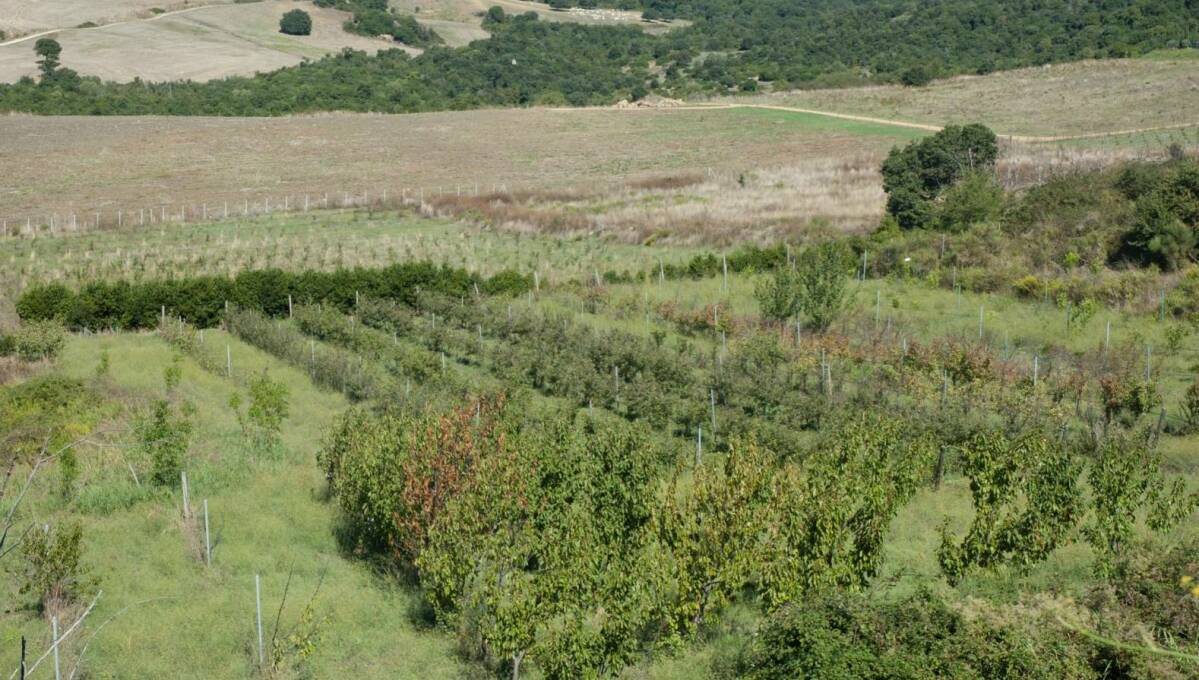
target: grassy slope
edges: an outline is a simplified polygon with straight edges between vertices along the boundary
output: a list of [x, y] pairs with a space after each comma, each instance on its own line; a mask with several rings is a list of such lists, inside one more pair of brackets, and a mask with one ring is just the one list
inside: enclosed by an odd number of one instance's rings
[[1091, 134], [1156, 126], [1199, 123], [1193, 112], [1199, 100], [1199, 79], [1191, 52], [1157, 53], [1154, 58], [1081, 62], [1001, 72], [979, 77], [960, 77], [937, 81], [922, 89], [893, 86], [791, 92], [748, 99], [755, 101], [937, 125], [982, 121], [1004, 134], [1041, 135]]
[[[297, 565], [285, 622], [292, 622], [323, 569], [328, 569], [317, 613], [331, 617], [312, 667], [316, 678], [352, 672], [359, 677], [458, 677], [463, 671], [447, 634], [422, 630], [412, 624], [413, 593], [339, 554], [333, 535], [333, 511], [319, 499], [322, 484], [313, 462], [314, 445], [332, 415], [346, 406], [341, 396], [315, 389], [302, 374], [233, 340], [234, 382], [204, 372], [185, 360], [183, 396], [197, 406], [200, 426], [192, 471], [193, 498], [208, 498], [221, 538], [213, 570], [205, 570], [188, 555], [174, 499], [145, 501], [107, 516], [87, 515], [88, 561], [97, 567], [105, 593], [95, 621], [100, 622], [130, 604], [150, 599], [107, 625], [89, 651], [89, 665], [102, 677], [145, 677], [169, 675], [188, 668], [187, 677], [238, 677], [249, 673], [249, 644], [252, 639], [253, 573], [263, 574], [267, 619], [272, 620], [289, 567]], [[960, 314], [954, 294], [913, 284], [868, 281], [857, 294], [858, 314], [871, 315], [875, 289], [883, 291], [884, 311], [916, 337], [976, 334], [978, 303], [986, 306], [988, 325], [1008, 330], [1012, 344], [1028, 348], [1058, 343], [1077, 350], [1093, 343], [1106, 317], [1096, 317], [1081, 336], [1067, 336], [1057, 310], [995, 297], [963, 297]], [[878, 587], [881, 595], [939, 581], [933, 557], [937, 540], [934, 529], [945, 515], [962, 527], [970, 514], [965, 480], [950, 478], [940, 491], [923, 490], [898, 516], [887, 545], [888, 561]], [[236, 454], [236, 426], [224, 402], [237, 381], [266, 366], [291, 389], [293, 410], [287, 433], [288, 452], [281, 462], [251, 462]], [[73, 338], [58, 370], [81, 377], [89, 377], [104, 346], [111, 352], [113, 383], [127, 401], [143, 402], [161, 392], [161, 368], [170, 360], [171, 350], [152, 334]], [[968, 580], [960, 592], [1008, 598], [1027, 588], [1078, 594], [1088, 572], [1088, 550], [1070, 546], [1027, 574], [984, 575]], [[721, 295], [718, 280], [614, 287], [614, 297], [675, 301], [686, 308], [724, 298], [738, 314], [754, 313], [751, 280], [733, 276], [728, 295]], [[693, 677], [717, 652], [733, 643], [727, 634], [718, 634], [711, 643], [628, 670], [626, 677], [669, 680]], [[1172, 470], [1184, 474], [1194, 487], [1199, 466], [1193, 439], [1167, 441]], [[4, 640], [20, 633], [44, 637], [43, 627], [20, 612], [0, 617]], [[1137, 330], [1153, 338], [1161, 329], [1148, 319], [1113, 316], [1116, 342]], [[1193, 337], [1182, 353], [1164, 366], [1169, 381], [1180, 379], [1198, 356]], [[583, 315], [598, 326], [644, 332], [644, 322], [635, 314], [625, 317]], [[736, 608], [728, 617], [733, 627], [753, 626], [754, 614]], [[569, 297], [548, 296], [541, 304], [569, 310]], [[228, 340], [217, 331], [208, 331], [207, 342], [218, 349]], [[12, 644], [0, 649], [0, 663], [9, 664]]]
[[[197, 463], [192, 470], [193, 500], [209, 499], [213, 528], [220, 538], [211, 570], [191, 558], [181, 531], [177, 499], [145, 501], [107, 516], [85, 516], [86, 554], [104, 592], [93, 618], [93, 627], [130, 605], [135, 605], [106, 626], [88, 650], [87, 663], [97, 677], [243, 677], [249, 674], [254, 620], [254, 574], [262, 575], [264, 616], [268, 637], [290, 567], [296, 565], [283, 628], [291, 626], [324, 571], [324, 583], [316, 603], [316, 615], [330, 617], [311, 667], [315, 677], [458, 678], [450, 638], [420, 630], [411, 622], [412, 598], [407, 591], [373, 575], [364, 565], [341, 556], [333, 534], [333, 510], [320, 499], [322, 483], [312, 456], [327, 422], [346, 405], [341, 396], [318, 390], [303, 375], [234, 340], [232, 344], [236, 378], [270, 365], [271, 374], [289, 385], [292, 414], [286, 429], [287, 456], [276, 462], [241, 461], [236, 453], [237, 427], [225, 403], [235, 384], [184, 361], [183, 394], [196, 407], [198, 428], [193, 457], [218, 457], [210, 463]], [[110, 348], [112, 384], [127, 394], [144, 398], [161, 393], [161, 369], [171, 358], [171, 350], [152, 334], [73, 338], [61, 363], [64, 374], [90, 376], [102, 347]], [[47, 636], [43, 625], [20, 613], [0, 615], [0, 667], [13, 667], [16, 647], [7, 643], [23, 632], [37, 642]], [[206, 342], [221, 344], [227, 339], [210, 330]]]

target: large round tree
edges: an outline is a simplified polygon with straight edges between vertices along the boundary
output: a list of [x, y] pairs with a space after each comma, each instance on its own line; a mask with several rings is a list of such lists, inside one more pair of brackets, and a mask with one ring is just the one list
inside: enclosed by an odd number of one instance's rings
[[280, 32], [290, 35], [310, 35], [312, 28], [312, 21], [310, 16], [307, 12], [297, 9], [288, 12], [284, 14], [280, 22]]

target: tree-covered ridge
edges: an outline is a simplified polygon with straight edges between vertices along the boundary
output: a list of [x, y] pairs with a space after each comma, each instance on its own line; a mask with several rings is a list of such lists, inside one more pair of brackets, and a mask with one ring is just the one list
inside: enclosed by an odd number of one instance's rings
[[636, 99], [653, 92], [674, 96], [787, 87], [898, 81], [918, 85], [933, 77], [1098, 57], [1129, 56], [1161, 48], [1199, 45], [1199, 4], [1194, 0], [1003, 0], [949, 0], [932, 4], [894, 0], [817, 0], [800, 4], [783, 0], [708, 0], [685, 4], [652, 0], [643, 6], [648, 16], [680, 16], [692, 23], [659, 37], [634, 28], [537, 21], [533, 13], [513, 17], [494, 7], [483, 20], [492, 37], [455, 49], [436, 46], [436, 35], [419, 35], [398, 16], [356, 2], [349, 30], [391, 34], [398, 41], [431, 46], [416, 58], [397, 50], [385, 50], [374, 56], [349, 51], [269, 73], [202, 83], [103, 83], [94, 78], [50, 77], [0, 87], [0, 110], [60, 114], [270, 115], [329, 110], [408, 112], [538, 104], [609, 104], [624, 98]]

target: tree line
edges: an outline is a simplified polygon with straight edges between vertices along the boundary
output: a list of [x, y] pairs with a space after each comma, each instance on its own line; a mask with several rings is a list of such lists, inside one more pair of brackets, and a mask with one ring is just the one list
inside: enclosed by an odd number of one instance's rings
[[933, 77], [1093, 58], [1133, 56], [1156, 49], [1199, 45], [1199, 18], [1191, 0], [1082, 1], [1050, 0], [1043, 2], [964, 0], [914, 4], [898, 0], [794, 2], [783, 0], [708, 0], [694, 4], [657, 0], [635, 5], [650, 18], [680, 17], [691, 24], [657, 37], [631, 26], [597, 26], [538, 21], [535, 12], [512, 16], [495, 6], [485, 14], [483, 24], [492, 36], [452, 50], [412, 19], [375, 6], [374, 0], [334, 0], [332, 5], [354, 12], [347, 29], [429, 48], [414, 58], [399, 50], [384, 50], [373, 56], [351, 50], [269, 73], [197, 83], [189, 82], [116, 84], [78, 76], [54, 62], [41, 78], [0, 86], [0, 110], [58, 114], [272, 115], [329, 110], [405, 112], [546, 104], [597, 105], [659, 93], [674, 96], [795, 87], [897, 82], [919, 85]]

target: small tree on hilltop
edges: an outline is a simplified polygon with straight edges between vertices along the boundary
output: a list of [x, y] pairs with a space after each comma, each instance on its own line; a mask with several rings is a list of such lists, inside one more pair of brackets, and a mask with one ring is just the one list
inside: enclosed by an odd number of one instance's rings
[[285, 34], [306, 36], [311, 34], [312, 26], [312, 21], [310, 16], [307, 12], [297, 9], [288, 12], [283, 15], [280, 22], [280, 32]]
[[38, 65], [42, 75], [43, 80], [48, 80], [53, 79], [60, 65], [60, 57], [62, 48], [59, 42], [51, 38], [42, 38], [36, 41], [34, 49], [39, 58]]

